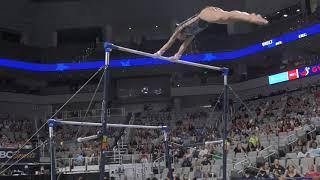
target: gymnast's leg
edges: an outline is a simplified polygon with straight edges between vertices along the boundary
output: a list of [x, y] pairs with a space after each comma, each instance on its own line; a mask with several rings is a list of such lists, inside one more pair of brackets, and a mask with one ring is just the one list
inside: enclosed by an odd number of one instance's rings
[[254, 14], [250, 14], [246, 12], [236, 11], [225, 11], [219, 8], [211, 7], [207, 7], [200, 12], [199, 16], [201, 19], [210, 23], [227, 24], [240, 21], [252, 23], [261, 25], [268, 24], [268, 21], [259, 15]]
[[[173, 34], [167, 42], [159, 51], [155, 53], [155, 55], [160, 56], [161, 56], [172, 46], [174, 42], [178, 39], [185, 41], [185, 45], [188, 41], [185, 38], [181, 33], [182, 29], [188, 26], [197, 20], [200, 17], [196, 16], [195, 17], [191, 19], [187, 22], [177, 28]], [[184, 47], [183, 44], [181, 45], [182, 49]]]
[[174, 60], [179, 60], [182, 55], [185, 51], [189, 45], [193, 40], [195, 36], [190, 36], [192, 37], [189, 37], [186, 39], [184, 41], [181, 45], [177, 53], [172, 57], [170, 58]]
[[178, 31], [175, 31], [168, 41], [167, 42], [160, 50], [155, 53], [155, 55], [160, 56], [161, 56], [171, 47], [178, 37], [179, 33]]

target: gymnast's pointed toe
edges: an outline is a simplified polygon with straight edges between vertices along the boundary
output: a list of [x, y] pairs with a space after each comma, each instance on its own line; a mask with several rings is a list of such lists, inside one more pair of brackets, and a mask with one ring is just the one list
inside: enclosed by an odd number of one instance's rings
[[179, 60], [180, 59], [182, 55], [178, 54], [174, 54], [176, 55], [170, 57], [169, 59], [174, 60]]
[[165, 52], [160, 50], [155, 53], [153, 54], [156, 56], [162, 56]]

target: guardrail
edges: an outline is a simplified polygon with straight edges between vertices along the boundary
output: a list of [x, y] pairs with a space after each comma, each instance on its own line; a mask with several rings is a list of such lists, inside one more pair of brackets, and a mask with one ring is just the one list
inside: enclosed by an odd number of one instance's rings
[[[243, 160], [238, 162], [233, 165], [233, 169], [237, 170], [237, 171], [241, 171], [247, 167], [250, 166], [251, 163], [249, 159], [243, 159]], [[238, 170], [238, 165], [239, 166], [242, 166], [240, 167], [239, 168]], [[249, 166], [246, 166], [247, 165]]]
[[265, 148], [258, 153], [261, 155], [265, 153], [263, 152], [265, 152], [269, 153], [270, 151], [275, 149], [274, 145], [271, 145]]
[[287, 145], [291, 145], [296, 142], [297, 142], [298, 138], [296, 134], [292, 134], [286, 137]]
[[[81, 167], [82, 170], [86, 171], [99, 170], [91, 167], [99, 167], [100, 157], [79, 157], [77, 158], [64, 158], [56, 159], [56, 163], [57, 169], [62, 172], [70, 172], [75, 171]], [[106, 156], [107, 158], [107, 162], [110, 164], [128, 164], [147, 163], [152, 163], [151, 155], [149, 154], [139, 154], [131, 155], [125, 154], [127, 155], [113, 156]]]
[[[102, 113], [102, 109], [92, 109], [87, 112], [86, 110], [82, 110], [66, 111], [62, 111], [60, 112], [56, 115], [58, 118], [66, 120], [66, 119], [81, 118], [87, 117], [100, 118]], [[121, 117], [126, 116], [126, 113], [125, 108], [109, 108], [111, 109], [107, 109], [107, 113], [108, 117]]]
[[307, 134], [310, 134], [316, 132], [317, 129], [315, 125], [312, 124], [308, 126], [311, 128], [311, 132], [310, 130]]

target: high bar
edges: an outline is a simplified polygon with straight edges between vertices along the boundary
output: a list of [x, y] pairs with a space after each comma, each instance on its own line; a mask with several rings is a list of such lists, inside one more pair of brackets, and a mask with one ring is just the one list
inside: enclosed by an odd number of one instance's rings
[[219, 67], [213, 66], [197, 63], [181, 60], [173, 60], [167, 57], [162, 56], [158, 56], [150, 53], [140, 51], [132, 49], [119, 46], [115, 45], [111, 43], [105, 42], [104, 44], [104, 48], [107, 49], [113, 49], [139, 55], [149, 57], [151, 58], [165, 60], [170, 62], [182, 64], [186, 65], [193, 66], [201, 68], [205, 68], [207, 69], [219, 71], [223, 72], [228, 71], [228, 68], [223, 67]]
[[[116, 124], [107, 124], [107, 127], [115, 127], [122, 128], [120, 127], [129, 128], [134, 128], [139, 129], [137, 128], [144, 129], [165, 129], [168, 127], [166, 126], [150, 126], [138, 125], [134, 125]], [[71, 121], [52, 120], [50, 120], [57, 124], [75, 125], [82, 126], [90, 126], [101, 127], [102, 125], [102, 123], [83, 122]]]

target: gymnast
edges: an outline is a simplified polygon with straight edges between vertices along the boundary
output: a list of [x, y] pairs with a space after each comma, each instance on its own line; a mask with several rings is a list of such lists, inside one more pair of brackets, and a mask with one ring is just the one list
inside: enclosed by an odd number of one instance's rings
[[161, 56], [172, 46], [176, 39], [183, 41], [178, 51], [171, 59], [176, 60], [180, 59], [181, 56], [195, 37], [195, 36], [208, 27], [210, 23], [225, 24], [233, 23], [242, 21], [260, 25], [265, 25], [269, 23], [268, 20], [264, 19], [261, 15], [253, 14], [255, 13], [250, 14], [246, 12], [234, 11], [225, 11], [217, 7], [206, 7], [195, 15], [179, 24], [178, 25], [175, 31], [168, 41], [159, 51], [154, 54], [157, 56]]

